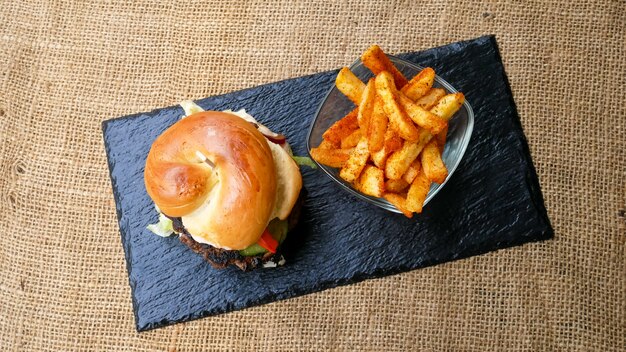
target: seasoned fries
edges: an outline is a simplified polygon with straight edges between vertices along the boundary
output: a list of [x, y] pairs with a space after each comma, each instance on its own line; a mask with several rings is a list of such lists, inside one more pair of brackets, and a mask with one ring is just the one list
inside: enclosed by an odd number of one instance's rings
[[379, 98], [375, 98], [375, 103], [371, 114], [367, 132], [368, 145], [369, 149], [372, 154], [382, 149], [384, 145], [385, 141], [385, 135], [387, 131], [388, 120], [387, 116], [384, 112], [382, 107], [382, 103]]
[[367, 144], [367, 138], [362, 137], [358, 144], [350, 154], [348, 159], [343, 166], [340, 172], [340, 177], [349, 182], [354, 182], [359, 176], [365, 166], [367, 161], [369, 157], [369, 152]]
[[407, 84], [407, 80], [404, 76], [393, 64], [379, 46], [373, 45], [364, 52], [361, 57], [363, 64], [367, 67], [376, 75], [384, 71], [389, 72], [393, 77], [395, 84], [398, 88], [401, 88]]
[[347, 161], [351, 153], [354, 148], [350, 149], [327, 149], [319, 147], [317, 148], [312, 148], [310, 152], [311, 156], [318, 162], [331, 167], [337, 168], [341, 168]]
[[377, 94], [380, 96], [382, 102], [384, 112], [388, 115], [391, 128], [395, 130], [398, 135], [409, 141], [415, 141], [418, 137], [418, 130], [406, 113], [401, 107], [398, 101], [398, 92], [393, 81], [391, 74], [386, 71], [384, 71], [377, 75], [375, 82]]
[[406, 200], [405, 205], [406, 209], [413, 212], [421, 213], [423, 206], [423, 204], [426, 198], [430, 188], [431, 181], [426, 177], [424, 172], [419, 172], [415, 178], [408, 191]]
[[414, 102], [421, 107], [426, 110], [430, 110], [446, 93], [444, 89], [438, 88], [432, 88], [423, 96]]
[[384, 169], [385, 165], [385, 163], [390, 153], [391, 152], [387, 152], [385, 147], [382, 148], [382, 149], [376, 152], [372, 153], [371, 152], [371, 157], [372, 161], [376, 167], [383, 169]]
[[460, 108], [463, 104], [465, 99], [463, 93], [455, 93], [446, 95], [440, 99], [437, 103], [430, 111], [434, 114], [438, 116], [442, 119], [448, 121]]
[[386, 191], [394, 193], [400, 193], [406, 190], [406, 189], [410, 184], [403, 179], [394, 180], [390, 179], [389, 179], [385, 182], [384, 186]]
[[358, 107], [358, 113], [357, 117], [358, 123], [360, 127], [363, 131], [368, 131], [369, 122], [370, 120], [376, 99], [376, 93], [374, 85], [374, 80], [372, 77], [369, 81], [362, 95], [361, 100]]
[[337, 148], [341, 146], [341, 140], [349, 135], [359, 128], [357, 116], [358, 114], [358, 109], [354, 109], [349, 113], [345, 116], [333, 124], [328, 130], [324, 132], [323, 137], [324, 140], [329, 142]]
[[376, 197], [381, 197], [385, 189], [385, 185], [383, 171], [376, 167], [371, 165], [367, 165], [363, 170], [358, 180], [355, 184], [356, 188], [363, 193], [369, 195]]
[[365, 84], [357, 77], [351, 72], [349, 68], [343, 67], [339, 72], [336, 79], [336, 85], [338, 89], [356, 105], [360, 103], [362, 94], [365, 88]]
[[322, 141], [318, 147], [320, 149], [332, 149], [335, 147], [327, 140], [322, 140]]
[[384, 148], [390, 153], [400, 149], [402, 147], [403, 141], [400, 137], [395, 134], [392, 130], [388, 129], [389, 133], [388, 135], [386, 132], [385, 139]]
[[441, 158], [441, 152], [438, 145], [436, 140], [432, 140], [425, 146], [421, 156], [422, 168], [424, 173], [429, 180], [441, 184], [447, 178], [448, 172], [446, 167]]
[[443, 155], [444, 147], [445, 149], [445, 145], [447, 138], [448, 129], [447, 125], [444, 129], [435, 136], [440, 151]]
[[448, 176], [448, 171], [442, 158], [448, 131], [448, 122], [461, 107], [465, 99], [462, 93], [447, 94], [443, 88], [433, 87], [436, 75], [432, 68], [425, 68], [408, 81], [378, 46], [374, 45], [367, 49], [361, 57], [363, 64], [376, 75], [365, 84], [346, 67], [339, 71], [335, 83], [338, 89], [354, 103], [357, 107], [330, 127], [323, 135], [323, 139], [319, 146], [311, 149], [311, 156], [320, 163], [335, 168], [340, 168], [339, 176], [353, 185], [355, 189], [364, 194], [385, 199], [409, 218], [422, 210], [432, 183], [442, 184]]
[[413, 101], [415, 101], [427, 94], [434, 82], [435, 76], [435, 72], [432, 68], [428, 67], [421, 71], [408, 82], [408, 84], [401, 88], [401, 92], [405, 94], [409, 98]]
[[357, 129], [352, 132], [352, 133], [341, 140], [341, 148], [343, 149], [352, 148], [356, 146], [360, 140], [362, 136], [362, 134], [361, 129]]
[[405, 197], [401, 196], [400, 194], [392, 193], [384, 193], [382, 197], [392, 204], [399, 210], [408, 218], [412, 218], [413, 214], [413, 211], [409, 210], [406, 206], [406, 201]]
[[386, 163], [385, 170], [385, 176], [390, 179], [400, 179], [409, 167], [413, 161], [417, 158], [421, 149], [419, 148], [418, 143], [406, 141], [401, 149], [391, 154], [388, 159]]
[[421, 152], [426, 145], [432, 140], [433, 136], [429, 131], [425, 129], [421, 129], [419, 133], [418, 142], [417, 140], [419, 152], [420, 151]]
[[412, 183], [417, 175], [420, 171], [421, 167], [421, 162], [418, 157], [417, 159], [413, 161], [407, 170], [402, 177], [403, 180], [409, 184], [413, 184]]

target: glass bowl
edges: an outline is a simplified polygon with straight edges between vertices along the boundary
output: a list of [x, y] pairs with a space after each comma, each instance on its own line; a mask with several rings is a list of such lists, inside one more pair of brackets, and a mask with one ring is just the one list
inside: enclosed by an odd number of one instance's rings
[[[448, 176], [442, 184], [432, 183], [431, 187], [425, 201], [424, 206], [443, 188], [458, 166], [468, 146], [474, 125], [474, 115], [470, 105], [466, 100], [461, 108], [450, 121], [446, 143], [442, 158], [448, 169]], [[311, 148], [319, 146], [323, 139], [322, 135], [331, 125], [355, 108], [354, 104], [333, 85], [320, 105], [308, 132], [307, 141], [307, 148], [310, 155]], [[349, 183], [340, 178], [338, 169], [326, 166], [315, 161], [319, 168], [340, 186], [344, 190], [360, 199], [392, 212], [401, 213], [393, 205], [384, 199], [366, 195], [358, 191]], [[424, 68], [405, 60], [389, 55], [390, 59], [401, 72], [409, 79]], [[365, 83], [374, 75], [362, 63], [360, 59], [350, 66], [351, 71]], [[448, 94], [458, 92], [453, 86], [437, 75], [433, 87], [444, 88]]]

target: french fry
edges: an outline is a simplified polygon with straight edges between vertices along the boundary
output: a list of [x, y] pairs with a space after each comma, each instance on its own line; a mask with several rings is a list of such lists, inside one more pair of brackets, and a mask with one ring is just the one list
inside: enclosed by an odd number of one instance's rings
[[390, 154], [402, 147], [403, 141], [399, 136], [397, 136], [393, 130], [388, 127], [385, 133], [385, 139], [383, 148], [376, 152], [371, 154], [372, 160], [377, 167], [384, 169], [387, 158]]
[[449, 94], [441, 98], [433, 108], [429, 111], [438, 116], [442, 119], [446, 121], [450, 120], [454, 114], [458, 111], [463, 104], [465, 100], [463, 93], [455, 93]]
[[405, 206], [407, 210], [418, 213], [422, 212], [424, 202], [426, 198], [430, 188], [431, 181], [425, 176], [424, 172], [420, 172], [415, 178], [408, 191]]
[[407, 80], [401, 72], [397, 69], [378, 45], [373, 45], [362, 54], [361, 59], [364, 65], [367, 67], [376, 75], [384, 71], [390, 72], [398, 89], [401, 88], [407, 84]]
[[382, 106], [382, 102], [379, 98], [375, 98], [375, 102], [370, 119], [368, 128], [367, 132], [368, 144], [369, 149], [372, 154], [382, 149], [384, 145], [385, 141], [385, 135], [387, 131], [388, 121], [387, 115], [384, 112]]
[[355, 182], [355, 187], [362, 193], [376, 197], [381, 197], [383, 193], [385, 188], [384, 175], [382, 170], [374, 166], [370, 165], [366, 165], [356, 183]]
[[361, 128], [356, 130], [352, 132], [352, 133], [341, 140], [341, 148], [344, 149], [351, 148], [355, 147], [358, 143], [362, 136]]
[[403, 179], [396, 180], [392, 180], [390, 179], [385, 182], [385, 192], [400, 193], [404, 191], [405, 191], [410, 184]]
[[382, 149], [376, 152], [371, 154], [371, 158], [375, 166], [380, 167], [378, 168], [384, 169], [385, 163], [387, 158], [390, 153], [386, 153], [384, 146]]
[[387, 158], [390, 153], [386, 153], [384, 146], [382, 149], [376, 152], [371, 154], [371, 158], [375, 166], [380, 167], [378, 168], [384, 169], [385, 163]]
[[427, 144], [422, 152], [421, 160], [422, 164], [422, 168], [424, 173], [429, 180], [440, 184], [444, 182], [448, 174], [448, 171], [446, 167], [441, 158], [441, 153], [438, 145], [436, 140], [432, 140]]
[[406, 204], [406, 199], [400, 195], [395, 193], [384, 193], [383, 198], [393, 205], [404, 214], [407, 218], [412, 218], [413, 214], [413, 212], [407, 209]]
[[429, 110], [436, 105], [436, 104], [442, 97], [446, 95], [446, 90], [439, 88], [432, 88], [423, 96], [415, 101], [416, 104], [420, 106], [426, 110]]
[[384, 71], [377, 75], [375, 82], [377, 93], [381, 99], [384, 111], [388, 116], [390, 123], [390, 127], [394, 129], [399, 136], [408, 141], [415, 141], [418, 137], [418, 130], [406, 113], [401, 107], [398, 101], [398, 92], [396, 88], [391, 74], [386, 71]]
[[358, 113], [357, 118], [360, 128], [365, 132], [367, 132], [373, 109], [375, 104], [376, 98], [376, 92], [374, 82], [374, 77], [368, 81], [368, 82], [364, 91], [362, 95], [361, 100], [358, 105]]
[[316, 148], [323, 149], [335, 149], [335, 147], [327, 140], [323, 139], [319, 146]]
[[420, 129], [418, 134], [418, 138], [417, 143], [421, 146], [420, 151], [425, 147], [425, 146], [433, 137], [433, 135], [428, 130], [424, 129]]
[[385, 176], [390, 179], [400, 179], [409, 167], [413, 161], [417, 158], [421, 150], [418, 148], [418, 143], [405, 141], [401, 149], [391, 154], [388, 159], [385, 165]]
[[386, 150], [390, 153], [394, 152], [400, 149], [404, 143], [402, 139], [398, 136], [391, 130], [389, 130], [390, 132], [390, 136], [389, 138], [385, 137], [385, 141], [384, 146]]
[[365, 88], [365, 84], [357, 77], [352, 72], [348, 67], [343, 67], [339, 72], [336, 78], [335, 83], [338, 89], [356, 105], [360, 103], [362, 94]]
[[399, 91], [398, 97], [398, 101], [411, 120], [421, 127], [429, 130], [432, 134], [436, 134], [442, 130], [447, 124], [444, 120], [440, 118], [436, 115], [424, 109], [415, 103], [408, 97]]
[[335, 148], [339, 148], [341, 144], [341, 140], [351, 134], [355, 130], [359, 128], [357, 117], [358, 113], [358, 109], [354, 109], [349, 113], [339, 120], [334, 123], [330, 128], [323, 133], [323, 138], [331, 143]]
[[[421, 163], [421, 158], [417, 157], [411, 164], [408, 169], [407, 168], [402, 177], [402, 178], [410, 184], [412, 183], [417, 174], [420, 170], [422, 168]], [[422, 152], [426, 145], [433, 139], [433, 135], [425, 129], [420, 129], [418, 141], [416, 143], [416, 149], [418, 154]]]
[[415, 101], [425, 95], [429, 90], [432, 86], [434, 81], [435, 76], [435, 72], [431, 67], [425, 68], [412, 78], [401, 90], [403, 93], [413, 101]]
[[421, 169], [421, 163], [420, 158], [416, 158], [411, 164], [407, 170], [402, 177], [402, 178], [406, 183], [410, 185], [413, 181]]
[[437, 141], [438, 146], [440, 150], [440, 153], [443, 154], [447, 137], [448, 127], [447, 125], [442, 131], [438, 133], [435, 137]]
[[358, 144], [350, 154], [349, 158], [345, 163], [340, 171], [340, 177], [349, 182], [354, 182], [358, 178], [364, 167], [369, 157], [369, 152], [367, 144], [367, 139], [364, 137], [362, 137]]
[[313, 159], [314, 159], [320, 163], [329, 166], [329, 167], [340, 168], [345, 164], [349, 157], [353, 149], [326, 149], [321, 147], [311, 149], [310, 153]]

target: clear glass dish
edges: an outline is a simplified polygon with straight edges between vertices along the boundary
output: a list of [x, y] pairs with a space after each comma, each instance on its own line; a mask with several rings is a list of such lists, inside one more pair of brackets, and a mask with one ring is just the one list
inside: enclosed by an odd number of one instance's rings
[[[466, 100], [461, 109], [450, 119], [447, 140], [442, 158], [449, 171], [447, 179], [441, 184], [433, 183], [430, 189], [424, 204], [425, 206], [445, 185], [457, 168], [468, 146], [474, 125], [474, 115], [470, 105]], [[321, 143], [323, 133], [335, 122], [344, 116], [354, 108], [354, 104], [347, 98], [333, 85], [320, 105], [308, 132], [307, 141], [307, 149], [310, 155], [311, 148], [316, 147]], [[349, 183], [339, 177], [339, 169], [332, 168], [321, 164], [315, 161], [319, 168], [340, 186], [344, 190], [360, 199], [392, 212], [400, 213], [395, 207], [384, 199], [366, 195], [358, 191]], [[423, 68], [405, 60], [389, 55], [390, 59], [401, 72], [409, 79], [418, 73]], [[362, 64], [361, 60], [358, 60], [349, 67], [362, 81], [366, 82], [374, 75]], [[449, 93], [458, 92], [455, 88], [437, 75], [433, 86], [445, 89]]]

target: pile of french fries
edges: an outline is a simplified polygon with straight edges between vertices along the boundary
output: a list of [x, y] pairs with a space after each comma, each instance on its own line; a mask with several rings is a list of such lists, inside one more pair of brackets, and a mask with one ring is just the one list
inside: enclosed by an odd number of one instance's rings
[[323, 135], [323, 140], [319, 146], [311, 150], [311, 157], [325, 165], [340, 169], [340, 177], [349, 182], [358, 190], [365, 194], [386, 199], [410, 219], [414, 213], [420, 213], [432, 182], [442, 184], [449, 174], [441, 156], [446, 140], [448, 122], [464, 103], [463, 93], [447, 94], [445, 90], [433, 87], [436, 72], [431, 68], [426, 68], [409, 80], [399, 71], [377, 45], [373, 45], [360, 56], [363, 64], [373, 72], [375, 77], [364, 83], [346, 67], [341, 69], [336, 79], [336, 87], [354, 103], [357, 107], [330, 127]]

